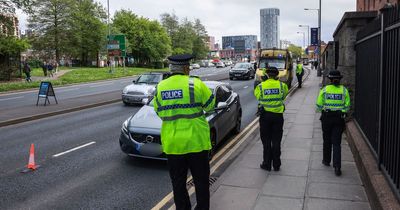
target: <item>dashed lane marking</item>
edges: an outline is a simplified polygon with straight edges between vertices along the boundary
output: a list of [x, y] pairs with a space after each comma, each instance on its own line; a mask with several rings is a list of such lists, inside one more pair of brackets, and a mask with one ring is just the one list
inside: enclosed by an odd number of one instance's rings
[[113, 82], [109, 82], [111, 83], [106, 83], [95, 85], [88, 86], [90, 87], [90, 88], [104, 86], [113, 84]]
[[65, 154], [72, 152], [77, 150], [88, 146], [97, 143], [93, 141], [91, 142], [90, 142], [86, 144], [73, 148], [64, 152], [63, 152], [53, 155], [53, 157], [58, 157]]
[[6, 98], [0, 99], [0, 101], [14, 100], [13, 99], [23, 98], [25, 96], [19, 96], [17, 97]]
[[66, 92], [80, 89], [81, 88], [70, 88], [72, 89], [61, 90], [55, 91], [58, 93]]

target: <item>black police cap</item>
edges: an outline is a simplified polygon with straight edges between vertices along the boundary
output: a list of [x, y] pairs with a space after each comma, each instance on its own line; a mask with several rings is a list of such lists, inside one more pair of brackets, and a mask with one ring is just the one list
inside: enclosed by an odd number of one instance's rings
[[331, 70], [328, 75], [328, 78], [331, 79], [338, 79], [336, 78], [341, 79], [343, 77], [339, 71], [337, 70]]
[[279, 74], [279, 70], [275, 67], [269, 67], [266, 69], [266, 73], [270, 75], [278, 75]]
[[177, 65], [188, 65], [190, 64], [190, 60], [193, 59], [193, 55], [189, 54], [183, 54], [181, 55], [177, 55], [169, 56], [168, 59], [170, 63], [170, 64]]

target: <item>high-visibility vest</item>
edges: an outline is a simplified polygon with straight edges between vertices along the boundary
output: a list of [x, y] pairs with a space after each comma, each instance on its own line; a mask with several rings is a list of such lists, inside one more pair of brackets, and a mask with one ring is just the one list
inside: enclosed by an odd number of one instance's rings
[[297, 64], [296, 69], [296, 74], [302, 74], [303, 70], [303, 65], [301, 64]]
[[327, 86], [320, 90], [320, 92], [317, 101], [317, 110], [322, 111], [320, 110], [329, 111], [337, 111], [348, 112], [348, 111], [350, 107], [350, 98], [348, 90], [342, 85], [337, 86], [333, 85], [327, 85]]
[[200, 79], [183, 75], [174, 75], [162, 81], [157, 85], [154, 104], [154, 109], [162, 121], [161, 134], [161, 140], [164, 153], [169, 154], [184, 154], [198, 152], [211, 149], [210, 132], [210, 128], [203, 111], [207, 112], [214, 109], [215, 99], [211, 91]]
[[263, 106], [265, 111], [267, 111], [277, 113], [283, 113], [284, 111], [284, 101], [288, 93], [288, 88], [286, 84], [281, 82], [281, 81], [273, 79], [269, 79], [259, 84], [254, 90], [254, 94], [259, 102], [260, 105]]

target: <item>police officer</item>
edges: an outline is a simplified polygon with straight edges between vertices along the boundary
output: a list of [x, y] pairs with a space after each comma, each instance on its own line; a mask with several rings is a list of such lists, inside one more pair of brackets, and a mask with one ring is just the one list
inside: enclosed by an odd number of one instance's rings
[[302, 65], [300, 60], [297, 61], [296, 70], [296, 74], [298, 82], [298, 88], [301, 88], [302, 86], [302, 78], [304, 74], [304, 72], [303, 65]]
[[263, 145], [263, 162], [259, 167], [270, 172], [272, 165], [275, 171], [279, 171], [281, 164], [280, 156], [281, 154], [281, 141], [283, 133], [283, 126], [284, 122], [283, 113], [285, 108], [284, 105], [284, 100], [288, 93], [288, 88], [286, 84], [278, 80], [277, 77], [279, 73], [278, 69], [274, 67], [270, 67], [266, 69], [268, 79], [255, 87], [254, 94], [258, 101], [261, 108], [259, 121], [260, 125], [260, 134]]
[[168, 159], [169, 172], [172, 183], [174, 196], [174, 200], [177, 210], [191, 209], [191, 205], [186, 186], [187, 175], [189, 168], [194, 180], [196, 193], [197, 205], [195, 209], [209, 209], [209, 201], [210, 197], [209, 188], [209, 178], [210, 170], [208, 153], [211, 147], [209, 123], [206, 120], [204, 113], [213, 110], [215, 103], [214, 96], [210, 90], [200, 79], [189, 76], [190, 66], [189, 62], [193, 57], [191, 55], [186, 54], [168, 57], [172, 74], [168, 79], [162, 81], [158, 84], [154, 100], [154, 109], [162, 121], [161, 134], [161, 139], [163, 147], [163, 151]]
[[329, 166], [331, 161], [332, 151], [332, 144], [333, 146], [333, 163], [334, 171], [337, 176], [341, 176], [341, 138], [345, 127], [345, 123], [344, 119], [349, 109], [350, 105], [350, 98], [348, 90], [342, 85], [340, 85], [340, 81], [342, 77], [339, 71], [335, 70], [329, 71], [328, 77], [330, 80], [330, 84], [323, 88], [320, 92], [317, 101], [317, 110], [322, 111], [321, 118], [322, 127], [323, 133], [323, 157], [322, 164]]

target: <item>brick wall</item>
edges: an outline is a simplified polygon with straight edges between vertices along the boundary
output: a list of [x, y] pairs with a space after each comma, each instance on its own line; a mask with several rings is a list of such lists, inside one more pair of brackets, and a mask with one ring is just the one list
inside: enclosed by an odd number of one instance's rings
[[386, 3], [399, 4], [400, 2], [400, 0], [357, 0], [357, 11], [376, 11], [382, 8]]

